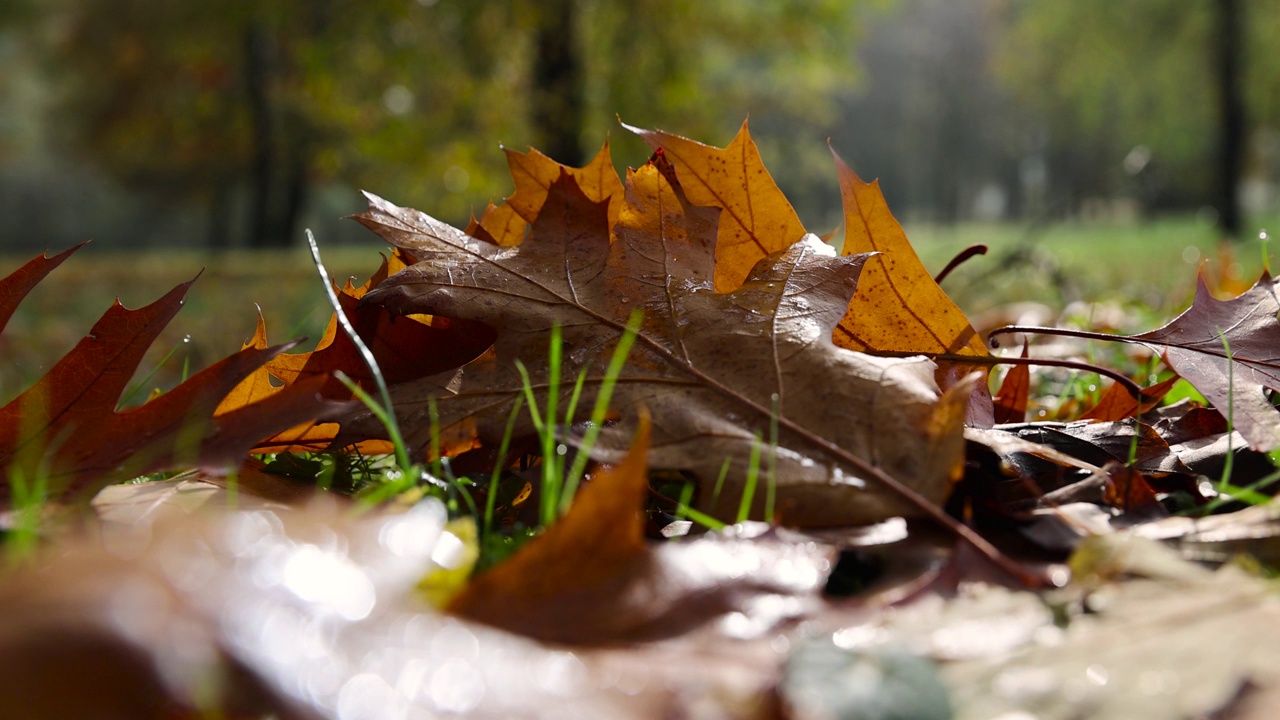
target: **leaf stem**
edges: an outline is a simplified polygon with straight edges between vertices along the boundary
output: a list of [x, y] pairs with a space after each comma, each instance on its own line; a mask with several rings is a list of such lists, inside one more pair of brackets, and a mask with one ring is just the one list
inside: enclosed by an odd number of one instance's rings
[[887, 357], [910, 357], [923, 356], [935, 360], [975, 365], [993, 366], [998, 365], [1019, 365], [1051, 367], [1058, 367], [1096, 373], [1114, 380], [1127, 390], [1132, 397], [1140, 399], [1151, 399], [1143, 395], [1143, 388], [1130, 378], [1116, 371], [1086, 362], [1062, 359], [987, 355], [965, 355], [949, 353], [909, 352], [890, 352], [874, 351], [873, 355]]
[[988, 246], [984, 244], [974, 244], [966, 248], [951, 259], [948, 263], [934, 278], [935, 283], [941, 284], [949, 274], [962, 264], [975, 256], [984, 255], [988, 252]]

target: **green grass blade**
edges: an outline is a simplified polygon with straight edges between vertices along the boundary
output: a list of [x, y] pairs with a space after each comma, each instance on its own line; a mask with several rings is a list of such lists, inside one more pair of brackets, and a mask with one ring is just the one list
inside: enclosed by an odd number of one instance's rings
[[483, 523], [483, 537], [488, 538], [492, 531], [492, 522], [498, 488], [514, 428], [515, 422], [523, 405], [523, 397], [517, 397], [508, 417], [503, 437], [500, 444], [488, 492]]
[[753, 441], [743, 492], [741, 496], [736, 522], [741, 523], [748, 519], [758, 485], [762, 445], [761, 436], [757, 433]]
[[[380, 395], [382, 411], [374, 413], [387, 430], [390, 439], [394, 446], [397, 462], [405, 474], [410, 474], [412, 466], [394, 411], [394, 405], [387, 385], [378, 363], [372, 352], [355, 330], [342, 308], [334, 288], [333, 283], [321, 259], [317, 241], [309, 228], [305, 231], [314, 264], [319, 275], [338, 324], [356, 347], [370, 371]], [[376, 403], [364, 392], [356, 394], [372, 412]], [[343, 383], [350, 388], [353, 384], [348, 384], [349, 379]]]
[[778, 479], [777, 470], [778, 432], [778, 422], [780, 398], [775, 392], [772, 396], [772, 410], [770, 418], [770, 439], [768, 463], [768, 474], [766, 482], [765, 522], [773, 522], [775, 509]]
[[[155, 376], [172, 358], [184, 345], [189, 343], [190, 337], [188, 336], [180, 343], [172, 348], [151, 370], [147, 375], [126, 392], [117, 404], [117, 410], [129, 405], [130, 401], [150, 383]], [[182, 374], [182, 380], [186, 381], [187, 367], [185, 363]]]
[[627, 325], [614, 350], [593, 407], [589, 425], [578, 448], [578, 452], [570, 469], [565, 478], [565, 484], [561, 495], [559, 512], [563, 514], [569, 507], [585, 472], [591, 451], [597, 441], [605, 420], [617, 381], [633, 347], [643, 320], [643, 311], [635, 308], [629, 317]]

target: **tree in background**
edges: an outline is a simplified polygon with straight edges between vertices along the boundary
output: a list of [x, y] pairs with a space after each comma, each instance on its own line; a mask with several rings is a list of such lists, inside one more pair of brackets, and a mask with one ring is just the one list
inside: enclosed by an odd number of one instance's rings
[[1068, 2], [1004, 1], [1010, 24], [1001, 51], [1001, 71], [1020, 100], [1030, 107], [1048, 134], [1051, 158], [1066, 186], [1060, 190], [1074, 202], [1086, 194], [1118, 185], [1114, 177], [1123, 157], [1129, 174], [1148, 174], [1148, 204], [1188, 205], [1196, 201], [1216, 207], [1220, 230], [1233, 237], [1241, 232], [1240, 183], [1246, 160], [1246, 104], [1258, 122], [1273, 125], [1280, 119], [1271, 96], [1280, 76], [1272, 48], [1278, 4], [1273, 0], [1074, 0]]
[[[810, 159], [822, 157], [821, 139], [838, 120], [835, 101], [857, 81], [851, 52], [861, 9], [839, 0], [794, 4], [765, 0], [547, 0], [413, 0], [261, 0], [251, 3], [145, 0], [59, 0], [42, 8], [44, 27], [52, 28], [50, 76], [59, 83], [58, 125], [64, 146], [125, 185], [176, 202], [199, 202], [208, 212], [209, 244], [271, 246], [293, 241], [299, 215], [317, 185], [336, 179], [437, 210], [446, 218], [460, 219], [482, 199], [507, 192], [504, 160], [493, 144], [536, 145], [566, 163], [580, 162], [622, 118], [631, 122], [727, 142], [744, 116], [775, 131], [774, 153], [795, 137], [814, 147]], [[647, 153], [638, 141], [617, 136], [620, 159]]]
[[1239, 199], [1247, 128], [1245, 104], [1243, 94], [1244, 54], [1243, 10], [1240, 0], [1215, 0], [1215, 23], [1213, 38], [1218, 96], [1217, 195], [1220, 228], [1228, 237], [1239, 238], [1244, 228]]
[[[343, 169], [342, 154], [384, 131], [412, 107], [396, 93], [396, 79], [412, 61], [399, 47], [419, 38], [394, 36], [420, 7], [399, 2], [370, 0], [357, 4], [332, 0], [266, 0], [257, 3], [163, 2], [156, 0], [65, 0], [50, 21], [64, 29], [53, 43], [54, 77], [64, 81], [59, 118], [71, 149], [126, 185], [173, 200], [195, 199], [208, 207], [211, 245], [226, 246], [231, 239], [232, 198], [238, 191], [247, 199], [245, 234], [249, 246], [266, 247], [292, 242], [298, 215], [313, 185]], [[434, 46], [441, 55], [455, 48]]]
[[1017, 164], [1027, 150], [1025, 138], [1020, 135], [1017, 114], [990, 69], [990, 56], [999, 26], [990, 13], [988, 0], [901, 0], [890, 13], [868, 22], [866, 41], [857, 50], [868, 79], [858, 92], [841, 100], [841, 115], [846, 121], [832, 133], [832, 142], [861, 175], [880, 178], [887, 198], [898, 213], [910, 219], [949, 223], [974, 217], [998, 218], [1017, 208]]

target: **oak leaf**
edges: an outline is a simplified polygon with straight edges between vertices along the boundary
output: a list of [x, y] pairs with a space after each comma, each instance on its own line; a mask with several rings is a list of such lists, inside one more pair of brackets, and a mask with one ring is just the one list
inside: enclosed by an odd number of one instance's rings
[[[260, 402], [218, 412], [221, 399], [260, 365], [290, 346], [247, 349], [224, 359], [141, 406], [117, 410], [117, 402], [149, 346], [182, 306], [190, 282], [179, 285], [154, 303], [134, 311], [115, 303], [72, 350], [33, 386], [0, 409], [0, 501], [9, 502], [15, 478], [30, 484], [42, 477], [49, 497], [60, 500], [86, 500], [109, 481], [176, 467], [195, 466], [217, 472], [238, 465], [257, 439], [335, 409], [319, 400], [319, 382], [299, 382]], [[37, 258], [0, 283], [4, 319], [36, 281], [68, 256], [71, 250], [52, 258]]]
[[890, 211], [877, 182], [866, 183], [833, 152], [837, 167], [845, 213], [845, 239], [842, 251], [845, 255], [872, 252], [880, 253], [875, 262], [869, 262], [856, 294], [835, 335], [835, 344], [852, 349], [886, 353], [909, 352], [935, 354], [988, 355], [987, 348], [962, 312], [926, 270], [911, 246], [902, 228]]
[[550, 187], [558, 178], [561, 172], [567, 172], [575, 179], [586, 196], [593, 201], [609, 201], [610, 226], [614, 223], [620, 210], [623, 188], [611, 159], [608, 142], [584, 168], [570, 168], [559, 163], [535, 149], [522, 153], [504, 148], [508, 158], [510, 172], [515, 184], [515, 192], [501, 205], [489, 205], [479, 221], [475, 221], [467, 230], [468, 234], [506, 246], [513, 246], [523, 241], [527, 229], [535, 220], [545, 201]]
[[50, 258], [46, 253], [34, 258], [0, 281], [0, 332], [4, 329], [17, 307], [26, 296], [38, 283], [85, 243], [81, 243]]
[[[1030, 388], [1030, 366], [1026, 364], [1016, 364], [1009, 369], [994, 400], [994, 419], [997, 424], [1020, 423], [1026, 419]], [[1021, 358], [1029, 357], [1029, 347], [1024, 343]]]
[[[877, 183], [865, 183], [834, 153], [845, 211], [845, 236], [842, 254], [876, 253], [859, 280], [858, 289], [833, 337], [837, 347], [888, 355], [989, 355], [986, 347], [961, 310], [954, 304], [924, 267], [886, 203]], [[723, 150], [660, 131], [627, 127], [670, 158], [692, 203], [722, 209], [721, 223], [716, 249], [716, 290], [733, 290], [758, 260], [795, 242], [806, 233], [794, 210], [767, 171], [745, 123], [730, 145]], [[939, 361], [938, 380], [945, 390], [973, 371], [986, 372], [987, 365]], [[971, 423], [985, 425], [993, 423], [990, 393], [978, 385], [969, 412]]]
[[728, 147], [721, 149], [658, 130], [646, 130], [624, 125], [655, 149], [663, 151], [679, 173], [686, 196], [693, 204], [722, 209], [715, 249], [715, 290], [722, 292], [731, 291], [741, 284], [758, 261], [797, 242], [806, 232], [793, 208], [769, 174], [745, 123]]
[[1181, 378], [1176, 375], [1142, 390], [1141, 403], [1122, 384], [1113, 382], [1109, 385], [1093, 408], [1081, 415], [1080, 419], [1102, 422], [1123, 420], [1147, 412], [1156, 407]]
[[1125, 338], [1130, 341], [1163, 345], [1165, 361], [1172, 369], [1198, 389], [1256, 449], [1268, 451], [1280, 448], [1280, 415], [1265, 394], [1266, 389], [1280, 391], [1280, 304], [1277, 298], [1275, 281], [1266, 273], [1249, 290], [1230, 300], [1215, 299], [1201, 273], [1193, 305], [1162, 328]]
[[[834, 335], [837, 346], [883, 354], [924, 353], [933, 356], [988, 356], [986, 345], [961, 311], [926, 270], [888, 206], [877, 182], [865, 183], [832, 149], [840, 184], [845, 220], [844, 255], [877, 251], [877, 262], [869, 263], [866, 276]], [[984, 382], [974, 387], [966, 413], [968, 425], [988, 427], [995, 423], [993, 401]], [[939, 385], [946, 390], [976, 371], [987, 375], [991, 366], [939, 358], [936, 375]]]
[[[396, 317], [377, 305], [356, 306], [365, 293], [415, 260], [400, 249], [383, 259], [381, 266], [365, 284], [357, 288], [349, 281], [338, 293], [339, 302], [355, 330], [373, 353], [387, 382], [403, 382], [460, 366], [479, 355], [492, 344], [493, 331], [476, 323], [426, 316]], [[284, 387], [303, 381], [320, 383], [323, 396], [336, 400], [352, 400], [352, 393], [332, 374], [339, 370], [370, 393], [376, 389], [369, 368], [350, 338], [339, 330], [336, 317], [331, 319], [315, 350], [302, 353], [282, 353], [271, 358], [227, 395], [218, 409], [224, 412], [276, 394]], [[254, 448], [257, 452], [297, 452], [328, 449], [339, 432], [337, 423], [309, 422], [260, 440]], [[266, 325], [260, 316], [254, 336], [245, 344], [244, 348], [267, 348]], [[367, 440], [359, 444], [360, 451], [372, 454], [393, 452], [386, 441]]]
[[[609, 201], [592, 201], [567, 171], [554, 182], [526, 240], [509, 249], [478, 239], [420, 212], [395, 206], [373, 195], [358, 221], [422, 260], [369, 292], [363, 302], [383, 304], [396, 313], [427, 313], [482, 322], [498, 331], [494, 349], [462, 368], [392, 388], [406, 440], [421, 448], [435, 428], [447, 439], [476, 434], [486, 443], [498, 444], [510, 407], [523, 392], [514, 359], [530, 364], [535, 390], [546, 395], [548, 332], [557, 324], [563, 331], [564, 408], [578, 372], [587, 377], [578, 408], [591, 408], [609, 359], [635, 307], [645, 311], [636, 346], [612, 396], [619, 420], [603, 432], [596, 454], [616, 457], [629, 443], [640, 407], [647, 408], [654, 420], [651, 466], [691, 471], [700, 479], [700, 507], [724, 518], [735, 513], [754, 446], [769, 442], [771, 416], [777, 416], [776, 509], [785, 522], [808, 525], [847, 524], [921, 512], [944, 497], [961, 459], [961, 421], [966, 397], [941, 399], [929, 360], [877, 358], [836, 348], [830, 336], [849, 303], [867, 255], [839, 257], [815, 236], [805, 236], [756, 262], [740, 287], [728, 293], [714, 290], [722, 211], [692, 203], [663, 153], [628, 175], [623, 206], [611, 229]], [[369, 415], [360, 414], [344, 422], [343, 432], [357, 439], [382, 432]], [[717, 497], [712, 488], [727, 458], [732, 480]], [[754, 515], [764, 514], [767, 492], [755, 495]], [[533, 435], [532, 423], [522, 417], [515, 435]]]

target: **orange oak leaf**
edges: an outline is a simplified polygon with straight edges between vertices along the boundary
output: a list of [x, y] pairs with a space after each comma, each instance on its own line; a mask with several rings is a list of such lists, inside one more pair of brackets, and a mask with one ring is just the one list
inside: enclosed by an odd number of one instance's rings
[[[877, 181], [866, 183], [832, 150], [839, 180], [845, 216], [844, 255], [878, 252], [834, 335], [836, 346], [873, 353], [893, 355], [911, 354], [988, 356], [986, 345], [961, 311], [926, 270], [884, 198]], [[991, 397], [984, 382], [976, 385], [967, 411], [969, 425], [990, 426], [995, 421]], [[988, 374], [990, 366], [938, 360], [937, 380], [942, 388], [950, 388], [972, 373]]]
[[[636, 345], [611, 397], [619, 419], [604, 430], [594, 455], [613, 459], [628, 446], [641, 407], [654, 417], [654, 441], [647, 460], [656, 468], [689, 470], [700, 479], [700, 507], [724, 518], [736, 514], [751, 458], [777, 422], [775, 509], [787, 523], [810, 525], [837, 525], [879, 519], [889, 515], [931, 513], [948, 490], [961, 461], [960, 414], [967, 397], [943, 396], [933, 381], [934, 363], [924, 359], [877, 358], [834, 347], [830, 334], [848, 306], [866, 256], [841, 257], [812, 235], [760, 259], [740, 287], [729, 293], [714, 290], [722, 209], [698, 206], [685, 196], [678, 170], [661, 154], [628, 175], [625, 198], [615, 226], [609, 227], [609, 202], [591, 200], [567, 171], [553, 183], [528, 237], [516, 247], [501, 247], [473, 237], [417, 211], [395, 206], [375, 196], [357, 220], [422, 260], [367, 293], [363, 302], [384, 305], [394, 312], [438, 314], [485, 323], [498, 331], [493, 351], [458, 369], [392, 387], [405, 439], [421, 448], [433, 432], [475, 432], [484, 443], [496, 445], [505, 432], [507, 414], [524, 390], [514, 360], [527, 364], [536, 393], [546, 402], [548, 331], [558, 324], [564, 336], [560, 408], [567, 407], [578, 372], [586, 373], [577, 407], [584, 420], [600, 390], [605, 368], [634, 308], [645, 311]], [[343, 422], [343, 434], [355, 439], [380, 435], [381, 427], [362, 410]], [[514, 431], [518, 439], [536, 432], [527, 416], [520, 417]], [[752, 512], [762, 517], [770, 493], [756, 493]], [[727, 459], [730, 479], [717, 496], [716, 477]]]
[[594, 201], [609, 201], [610, 226], [616, 221], [621, 205], [623, 188], [610, 156], [608, 142], [584, 168], [570, 168], [557, 162], [534, 148], [525, 153], [504, 148], [516, 189], [500, 206], [490, 204], [480, 220], [467, 229], [468, 234], [492, 241], [501, 246], [512, 246], [520, 243], [524, 238], [528, 226], [534, 222], [546, 199], [550, 187], [558, 178], [562, 171], [567, 172], [575, 179], [586, 196]]
[[[925, 269], [875, 184], [863, 182], [836, 156], [846, 219], [845, 254], [878, 253], [859, 282], [860, 287], [833, 338], [837, 346], [873, 353], [893, 355], [928, 354], [988, 355], [986, 347], [963, 314]], [[680, 174], [681, 184], [692, 203], [722, 209], [716, 252], [716, 291], [734, 290], [758, 260], [791, 244], [806, 233], [797, 215], [768, 172], [745, 124], [731, 144], [722, 150], [665, 132], [628, 127], [669, 158]], [[940, 362], [938, 380], [946, 389], [973, 371], [986, 372], [983, 366]], [[969, 415], [977, 424], [991, 424], [990, 397], [984, 386], [976, 386]]]
[[623, 126], [641, 137], [653, 148], [662, 150], [679, 173], [685, 194], [692, 204], [722, 209], [715, 253], [715, 289], [719, 292], [733, 291], [741, 284], [758, 261], [797, 242], [806, 232], [794, 210], [767, 170], [745, 122], [728, 147], [720, 149], [662, 131]]
[[[1030, 383], [1030, 366], [1025, 364], [1015, 364], [1008, 371], [994, 400], [994, 419], [996, 424], [1022, 423], [1025, 419], [1029, 399]], [[1028, 358], [1028, 348], [1025, 342], [1021, 357]]]
[[[138, 407], [116, 410], [118, 400], [149, 346], [182, 306], [190, 282], [178, 286], [154, 303], [134, 311], [115, 303], [72, 350], [32, 387], [0, 409], [0, 465], [5, 469], [0, 484], [0, 500], [10, 501], [13, 482], [45, 482], [49, 497], [63, 501], [86, 500], [111, 481], [168, 468], [194, 466], [217, 472], [238, 465], [258, 439], [335, 409], [319, 399], [319, 382], [301, 382], [265, 400], [225, 412], [217, 411], [222, 398], [259, 366], [289, 346], [243, 350], [203, 370], [171, 390]], [[29, 273], [30, 263], [16, 274]], [[61, 262], [66, 253], [50, 260]]]
[[1153, 409], [1179, 380], [1180, 376], [1176, 375], [1164, 381], [1143, 389], [1141, 407], [1138, 399], [1134, 397], [1128, 389], [1118, 383], [1111, 383], [1093, 408], [1081, 415], [1080, 419], [1102, 422], [1121, 421]]
[[856, 294], [835, 335], [836, 344], [850, 349], [886, 353], [906, 353], [988, 355], [987, 348], [964, 314], [945, 293], [921, 263], [901, 226], [890, 211], [877, 182], [865, 183], [833, 150], [844, 206], [846, 228], [843, 255], [877, 252], [876, 261], [869, 262]]

